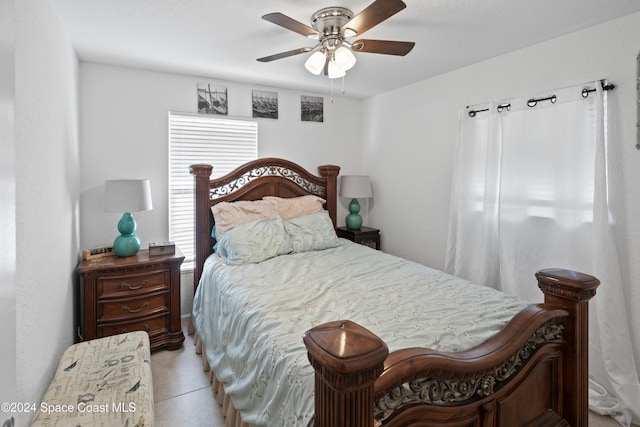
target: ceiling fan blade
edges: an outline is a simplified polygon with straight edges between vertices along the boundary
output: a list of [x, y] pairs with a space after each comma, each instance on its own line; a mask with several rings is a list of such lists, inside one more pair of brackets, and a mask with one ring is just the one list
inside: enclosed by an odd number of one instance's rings
[[397, 41], [375, 40], [360, 39], [352, 43], [352, 50], [358, 52], [362, 52], [404, 56], [410, 52], [416, 44], [413, 42]]
[[260, 58], [257, 59], [257, 61], [264, 62], [269, 62], [275, 60], [281, 59], [310, 51], [314, 49], [309, 47], [301, 48], [280, 53]]
[[[376, 0], [345, 24], [341, 29], [342, 34], [350, 36], [352, 30], [356, 35], [360, 35], [369, 29], [387, 19], [407, 7], [406, 4], [400, 0]], [[348, 29], [349, 31], [345, 34]]]
[[307, 37], [317, 39], [321, 36], [321, 33], [310, 27], [279, 12], [271, 13], [262, 16], [262, 19], [273, 23], [300, 34]]

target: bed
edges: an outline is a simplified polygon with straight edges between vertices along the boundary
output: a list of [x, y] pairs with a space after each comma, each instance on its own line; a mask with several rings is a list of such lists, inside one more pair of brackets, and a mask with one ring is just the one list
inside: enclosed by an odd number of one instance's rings
[[[211, 165], [194, 165], [196, 255], [193, 321], [197, 346], [230, 426], [263, 425], [359, 427], [382, 426], [546, 426], [588, 426], [588, 303], [600, 282], [592, 276], [563, 269], [547, 269], [534, 273], [544, 297], [544, 304], [531, 304], [408, 261], [330, 235], [336, 224], [338, 166], [318, 166], [318, 176], [285, 159], [267, 158], [248, 163], [222, 178], [211, 180]], [[213, 230], [224, 223], [221, 213], [217, 225], [211, 209], [277, 197], [278, 204], [305, 196], [323, 200], [322, 211], [285, 220], [274, 214], [227, 230], [223, 238]], [[275, 251], [264, 259], [255, 259], [266, 239]]]

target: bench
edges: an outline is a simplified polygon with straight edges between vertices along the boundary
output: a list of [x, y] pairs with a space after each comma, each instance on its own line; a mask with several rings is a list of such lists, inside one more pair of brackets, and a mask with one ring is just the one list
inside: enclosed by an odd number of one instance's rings
[[154, 421], [153, 383], [150, 362], [150, 347], [147, 332], [138, 331], [86, 341], [70, 346], [61, 357], [55, 376], [38, 407], [32, 422], [32, 427], [59, 426], [152, 426]]

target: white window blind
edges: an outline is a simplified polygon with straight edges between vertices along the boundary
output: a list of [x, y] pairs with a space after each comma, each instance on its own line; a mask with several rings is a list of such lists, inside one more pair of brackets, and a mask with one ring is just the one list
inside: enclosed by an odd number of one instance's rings
[[184, 269], [192, 269], [194, 260], [194, 205], [193, 192], [194, 186], [193, 177], [189, 171], [189, 166], [196, 163], [213, 165], [212, 178], [223, 176], [243, 164], [257, 158], [257, 122], [251, 120], [220, 118], [216, 116], [191, 115], [169, 112], [169, 238], [176, 243], [185, 256]]

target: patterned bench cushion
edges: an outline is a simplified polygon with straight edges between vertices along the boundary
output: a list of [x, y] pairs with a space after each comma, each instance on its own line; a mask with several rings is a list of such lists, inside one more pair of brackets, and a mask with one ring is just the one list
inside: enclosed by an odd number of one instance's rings
[[150, 361], [150, 347], [147, 333], [138, 331], [87, 341], [70, 346], [62, 356], [53, 380], [43, 398], [38, 411], [33, 419], [32, 426], [117, 426], [140, 427], [153, 425], [153, 388]]

